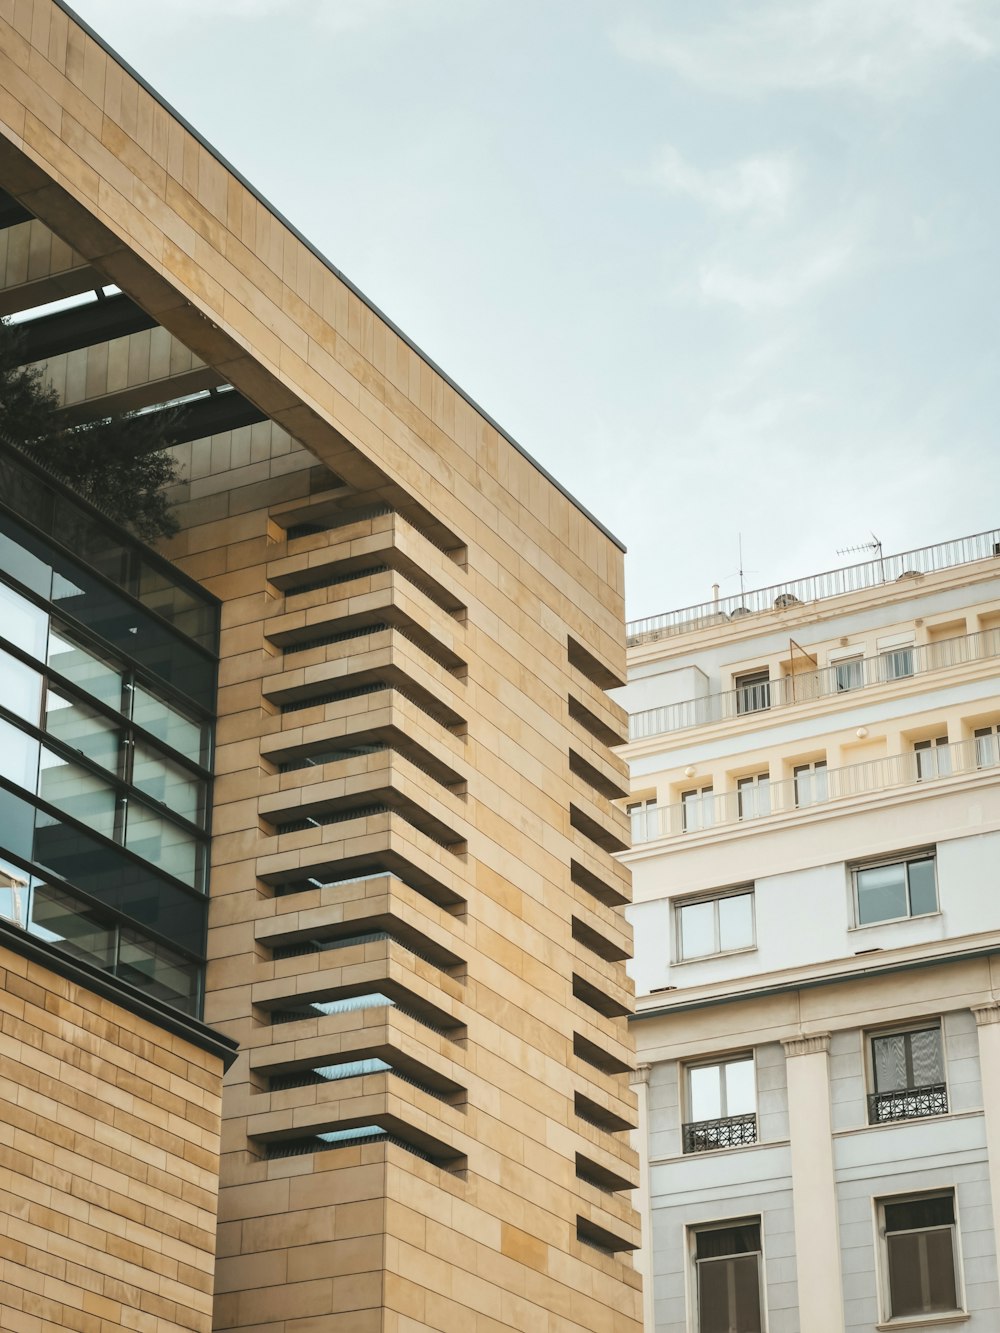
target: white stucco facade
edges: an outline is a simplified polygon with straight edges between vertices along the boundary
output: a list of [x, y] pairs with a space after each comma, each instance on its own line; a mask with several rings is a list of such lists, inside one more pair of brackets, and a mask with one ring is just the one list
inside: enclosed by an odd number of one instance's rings
[[622, 700], [632, 715], [633, 850], [623, 855], [633, 871], [638, 1058], [642, 1113], [638, 1145], [643, 1165], [647, 1333], [806, 1333], [965, 1326], [976, 1333], [1000, 1329], [997, 1253], [1000, 1213], [1000, 565], [993, 533], [975, 547], [935, 548], [925, 571], [853, 591], [824, 591], [811, 602], [783, 596], [743, 614], [664, 617], [666, 629], [638, 627]]

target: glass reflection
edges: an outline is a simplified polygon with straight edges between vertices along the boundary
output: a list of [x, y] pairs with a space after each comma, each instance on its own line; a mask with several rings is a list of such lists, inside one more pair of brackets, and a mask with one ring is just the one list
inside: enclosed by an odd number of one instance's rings
[[136, 741], [133, 752], [133, 784], [147, 795], [166, 806], [169, 810], [195, 823], [204, 823], [204, 784], [180, 765], [171, 761], [150, 747]]
[[84, 691], [117, 711], [121, 711], [122, 703], [123, 675], [122, 668], [114, 665], [98, 656], [74, 640], [60, 628], [53, 627], [50, 635], [48, 662], [51, 667]]
[[0, 916], [23, 928], [27, 923], [28, 909], [31, 886], [31, 877], [28, 872], [4, 858], [0, 858]]
[[206, 760], [205, 749], [206, 728], [201, 724], [137, 684], [132, 691], [132, 717], [135, 722], [166, 745], [196, 762], [204, 764]]
[[0, 651], [0, 704], [32, 724], [38, 726], [41, 701], [42, 679], [40, 674], [6, 652]]
[[0, 583], [0, 631], [5, 639], [40, 661], [44, 661], [48, 624], [47, 613], [3, 583]]
[[0, 720], [0, 776], [33, 793], [36, 789], [40, 747], [39, 742], [6, 721]]
[[116, 970], [118, 976], [148, 993], [187, 1012], [195, 1012], [197, 1002], [199, 967], [170, 949], [143, 937], [136, 932], [123, 929], [120, 936], [118, 964]]
[[39, 796], [91, 829], [109, 838], [114, 838], [117, 801], [115, 789], [105, 781], [43, 746], [39, 779]]
[[118, 727], [92, 709], [65, 696], [51, 687], [46, 694], [45, 729], [52, 735], [98, 764], [114, 773], [118, 772], [120, 745], [120, 732]]
[[38, 884], [32, 894], [30, 932], [63, 950], [79, 960], [105, 970], [114, 967], [116, 928], [101, 914], [93, 911], [76, 898], [47, 884]]
[[195, 838], [139, 802], [132, 799], [128, 808], [125, 842], [126, 848], [192, 887], [200, 885], [201, 846]]

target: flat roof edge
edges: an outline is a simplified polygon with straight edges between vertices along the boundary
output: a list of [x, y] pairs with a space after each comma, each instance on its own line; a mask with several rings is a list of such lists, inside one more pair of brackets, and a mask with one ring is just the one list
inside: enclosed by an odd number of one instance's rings
[[463, 389], [392, 320], [382, 311], [292, 223], [176, 109], [104, 39], [63, 0], [52, 1], [93, 40], [241, 184], [302, 244], [409, 347], [548, 481], [584, 516], [623, 553], [627, 550], [625, 544], [618, 538]]

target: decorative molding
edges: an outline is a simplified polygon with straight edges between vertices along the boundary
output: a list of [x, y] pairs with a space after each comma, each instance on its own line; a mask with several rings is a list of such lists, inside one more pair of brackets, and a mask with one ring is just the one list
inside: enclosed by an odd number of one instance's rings
[[630, 1076], [630, 1086], [648, 1085], [652, 1066], [653, 1065], [646, 1063], [644, 1064], [638, 1064]]
[[971, 1006], [971, 1010], [975, 1017], [977, 1027], [994, 1024], [1000, 1024], [1000, 1001], [993, 1000], [983, 1004]]
[[787, 1057], [829, 1052], [830, 1038], [830, 1033], [818, 1033], [783, 1039], [781, 1043]]

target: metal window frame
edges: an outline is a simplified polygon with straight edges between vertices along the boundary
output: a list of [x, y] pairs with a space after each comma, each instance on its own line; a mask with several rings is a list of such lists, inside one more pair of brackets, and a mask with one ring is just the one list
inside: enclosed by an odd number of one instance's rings
[[[940, 896], [937, 872], [937, 847], [914, 850], [865, 860], [849, 865], [853, 908], [853, 929], [867, 929], [878, 926], [928, 916], [940, 911]], [[858, 874], [867, 870], [902, 864], [905, 868], [907, 911], [905, 915], [868, 922], [860, 922], [858, 887]], [[932, 912], [913, 913], [910, 908], [909, 864], [929, 859], [934, 866], [935, 906]]]
[[[889, 1285], [888, 1236], [885, 1226], [884, 1208], [886, 1204], [898, 1204], [925, 1199], [951, 1197], [954, 1220], [948, 1227], [952, 1233], [952, 1253], [957, 1305], [954, 1311], [935, 1312], [938, 1316], [968, 1315], [966, 1297], [961, 1242], [961, 1227], [958, 1192], [955, 1184], [940, 1188], [912, 1191], [897, 1195], [873, 1196], [872, 1201], [872, 1213], [877, 1259], [880, 1324], [887, 1324], [895, 1319], [925, 1321], [931, 1326], [935, 1321], [933, 1316], [894, 1316], [892, 1312], [891, 1290]], [[945, 1229], [937, 1226], [890, 1233], [892, 1234], [913, 1234]]]
[[[687, 1261], [685, 1268], [687, 1327], [700, 1332], [701, 1326], [701, 1315], [699, 1307], [699, 1290], [697, 1248], [697, 1236], [706, 1232], [723, 1230], [743, 1225], [758, 1225], [760, 1249], [746, 1252], [757, 1256], [759, 1314], [762, 1333], [768, 1333], [768, 1320], [765, 1254], [764, 1215], [760, 1213], [733, 1218], [723, 1218], [688, 1224], [686, 1230]], [[709, 1260], [701, 1262], [719, 1262]]]
[[[674, 946], [673, 963], [684, 963], [750, 951], [757, 948], [756, 929], [755, 883], [751, 882], [703, 894], [684, 897], [672, 903]], [[686, 955], [684, 951], [681, 912], [687, 907], [711, 903], [714, 907], [714, 940], [717, 945], [721, 944], [721, 933], [719, 919], [718, 905], [723, 899], [749, 895], [751, 903], [752, 943], [735, 949], [724, 949], [717, 947], [711, 953]]]

